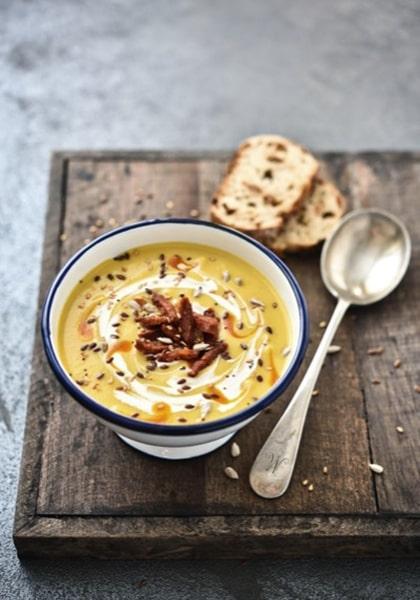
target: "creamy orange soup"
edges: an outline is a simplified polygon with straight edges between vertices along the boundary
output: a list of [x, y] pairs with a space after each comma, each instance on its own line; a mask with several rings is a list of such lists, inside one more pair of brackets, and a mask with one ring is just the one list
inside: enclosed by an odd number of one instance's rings
[[291, 340], [291, 329], [284, 303], [267, 279], [245, 261], [222, 250], [189, 243], [166, 243], [133, 249], [101, 264], [83, 278], [71, 293], [62, 312], [57, 343], [60, 358], [69, 375], [82, 390], [101, 404], [116, 412], [142, 421], [169, 424], [189, 424], [218, 419], [244, 409], [265, 394], [283, 372]]

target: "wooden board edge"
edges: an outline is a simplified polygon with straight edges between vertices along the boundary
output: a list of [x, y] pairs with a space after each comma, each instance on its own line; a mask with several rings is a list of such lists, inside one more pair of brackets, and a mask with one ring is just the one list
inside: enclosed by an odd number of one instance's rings
[[159, 150], [145, 149], [143, 150], [63, 150], [53, 152], [53, 157], [58, 157], [65, 161], [80, 161], [84, 160], [95, 161], [110, 161], [114, 160], [121, 161], [127, 160], [160, 161], [185, 160], [185, 161], [214, 160], [226, 160], [231, 157], [233, 150], [194, 150], [188, 151], [179, 149], [169, 150]]
[[[59, 267], [59, 254], [58, 249], [60, 228], [62, 223], [64, 206], [63, 195], [66, 171], [66, 160], [62, 152], [53, 152], [51, 159], [50, 175], [48, 193], [48, 202], [45, 221], [45, 228], [40, 281], [36, 314], [36, 325], [32, 356], [32, 363], [24, 434], [14, 520], [13, 531], [16, 532], [32, 523], [36, 514], [36, 505], [41, 465], [41, 449], [44, 442], [45, 406], [35, 402], [30, 402], [34, 387], [38, 382], [37, 371], [36, 367], [40, 358], [35, 350], [41, 346], [41, 334], [39, 324], [40, 315], [45, 295], [48, 288]], [[57, 246], [57, 252], [51, 253], [51, 246]], [[56, 265], [50, 258], [56, 258]], [[34, 440], [38, 447], [34, 449]]]
[[197, 558], [244, 559], [262, 557], [290, 558], [323, 556], [340, 557], [360, 556], [371, 557], [420, 557], [420, 521], [413, 519], [355, 518], [319, 517], [290, 517], [216, 517], [176, 519], [170, 518], [123, 518], [118, 520], [107, 518], [37, 518], [30, 524], [15, 532], [14, 540], [20, 557], [47, 557], [51, 558], [92, 557], [107, 559], [176, 559]]
[[[171, 150], [148, 149], [136, 150], [125, 149], [95, 150], [65, 150], [67, 149], [53, 151], [52, 156], [63, 161], [78, 160], [144, 160], [148, 161], [193, 160], [204, 160], [208, 159], [221, 160], [226, 160], [232, 157], [235, 148], [211, 150], [184, 150], [175, 148]], [[420, 152], [408, 150], [386, 150], [380, 151], [374, 150], [352, 151], [328, 151], [313, 149], [314, 154], [322, 158], [365, 157], [377, 156], [379, 154], [384, 157], [394, 157], [409, 158], [416, 161], [420, 160]]]

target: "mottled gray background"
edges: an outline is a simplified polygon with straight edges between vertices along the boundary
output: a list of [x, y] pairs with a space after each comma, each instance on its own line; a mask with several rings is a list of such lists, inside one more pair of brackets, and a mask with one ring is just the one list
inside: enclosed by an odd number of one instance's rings
[[12, 521], [23, 430], [40, 263], [50, 150], [55, 149], [106, 148], [232, 148], [245, 136], [259, 132], [282, 132], [316, 149], [420, 149], [420, 0], [365, 0], [210, 1], [189, 0], [160, 2], [133, 0], [96, 1], [0, 0], [0, 334], [0, 598], [75, 598], [229, 599], [326, 598], [418, 598], [420, 594], [420, 564], [413, 561], [324, 561], [176, 562], [99, 563], [90, 561], [18, 562], [11, 539]]

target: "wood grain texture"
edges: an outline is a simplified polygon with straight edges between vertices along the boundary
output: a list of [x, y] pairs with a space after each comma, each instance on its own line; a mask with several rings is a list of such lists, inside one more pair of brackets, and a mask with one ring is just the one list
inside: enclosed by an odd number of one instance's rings
[[[419, 472], [419, 396], [413, 389], [419, 378], [415, 315], [420, 286], [414, 274], [420, 259], [420, 232], [415, 217], [419, 209], [416, 188], [420, 182], [420, 156], [411, 154], [323, 154], [324, 166], [354, 206], [379, 205], [407, 217], [414, 244], [413, 262], [407, 278], [389, 300], [367, 309], [350, 311], [335, 339], [343, 351], [327, 358], [310, 411], [292, 485], [286, 495], [275, 501], [262, 500], [252, 493], [247, 482], [249, 469], [260, 445], [284, 409], [298, 383], [235, 438], [243, 451], [234, 463], [241, 476], [237, 483], [226, 479], [222, 468], [233, 461], [227, 446], [206, 457], [172, 464], [146, 457], [129, 448], [66, 395], [60, 392], [48, 372], [48, 387], [54, 392], [48, 401], [36, 387], [31, 391], [15, 531], [16, 544], [22, 553], [57, 551], [62, 555], [127, 556], [121, 542], [129, 537], [132, 557], [158, 557], [211, 556], [219, 535], [231, 542], [230, 556], [268, 555], [299, 556], [322, 553], [387, 555], [418, 552], [418, 520], [384, 516], [391, 513], [411, 517], [420, 513]], [[196, 209], [206, 219], [210, 197], [225, 169], [227, 154], [88, 152], [57, 155], [52, 171], [50, 209], [44, 257], [43, 295], [55, 269], [89, 239], [118, 224], [145, 218], [168, 215], [187, 216]], [[302, 374], [323, 332], [318, 323], [329, 318], [335, 303], [322, 286], [319, 274], [319, 256], [317, 250], [303, 257], [287, 257], [286, 261], [297, 276], [307, 299], [311, 318], [311, 342]], [[367, 465], [373, 460], [385, 466], [383, 477], [373, 476]], [[33, 380], [42, 383], [47, 370], [34, 361]], [[382, 344], [386, 349], [381, 356], [366, 356], [368, 346]], [[187, 522], [198, 536], [196, 544], [184, 536]], [[311, 494], [300, 483], [309, 478], [316, 488]], [[398, 356], [403, 364], [397, 370], [391, 365]], [[404, 425], [404, 434], [396, 433], [395, 426]], [[370, 383], [375, 376], [381, 379], [380, 386]], [[34, 351], [42, 357], [39, 339]], [[328, 466], [328, 476], [322, 474], [322, 466]], [[60, 243], [59, 233], [65, 233], [66, 239]], [[280, 534], [287, 544], [275, 540]], [[134, 522], [134, 540], [129, 532]], [[387, 550], [380, 546], [387, 539]]]
[[[410, 232], [413, 244], [413, 253], [408, 272], [402, 282], [386, 301], [355, 311], [355, 334], [352, 339], [358, 362], [358, 370], [364, 385], [364, 394], [368, 419], [372, 461], [384, 466], [384, 475], [375, 479], [379, 512], [419, 515], [420, 509], [420, 396], [414, 388], [420, 381], [420, 275], [420, 199], [419, 195], [420, 163], [417, 158], [395, 157], [390, 153], [379, 160], [375, 157], [369, 162], [356, 162], [348, 166], [346, 176], [350, 182], [359, 181], [358, 186], [354, 187], [352, 196], [355, 206], [377, 206], [393, 212], [403, 218]], [[366, 355], [370, 347], [383, 347], [383, 353], [375, 356]], [[401, 367], [395, 368], [394, 363], [397, 359], [401, 361]], [[403, 427], [405, 433], [398, 433], [396, 426]]]

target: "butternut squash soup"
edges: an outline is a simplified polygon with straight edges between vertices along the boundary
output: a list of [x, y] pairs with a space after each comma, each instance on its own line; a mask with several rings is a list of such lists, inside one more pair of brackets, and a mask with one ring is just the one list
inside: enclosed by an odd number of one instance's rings
[[80, 281], [67, 300], [60, 319], [58, 346], [60, 358], [69, 375], [82, 390], [99, 403], [118, 413], [146, 422], [173, 424], [189, 424], [218, 419], [239, 411], [253, 403], [267, 392], [283, 372], [290, 343], [291, 329], [284, 303], [268, 280], [248, 263], [225, 251], [195, 244], [170, 242], [133, 249], [102, 263]]

